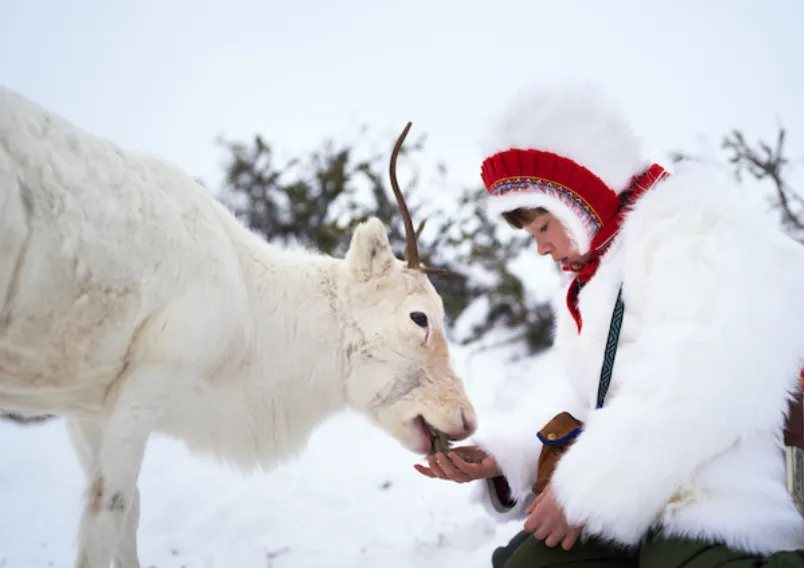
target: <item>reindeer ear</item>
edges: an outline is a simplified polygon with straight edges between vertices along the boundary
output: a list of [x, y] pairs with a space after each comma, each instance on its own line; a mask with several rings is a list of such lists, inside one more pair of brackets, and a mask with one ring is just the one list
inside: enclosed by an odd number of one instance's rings
[[382, 275], [390, 271], [397, 259], [394, 256], [384, 226], [378, 218], [372, 218], [357, 226], [351, 240], [349, 249], [346, 255], [346, 260], [353, 275], [360, 280], [365, 281]]

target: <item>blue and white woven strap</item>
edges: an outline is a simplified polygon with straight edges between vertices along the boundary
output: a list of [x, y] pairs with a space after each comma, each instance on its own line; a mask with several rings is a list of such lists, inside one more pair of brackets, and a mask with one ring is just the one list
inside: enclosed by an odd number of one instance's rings
[[605, 348], [604, 356], [599, 383], [596, 408], [600, 408], [603, 406], [609, 387], [615, 359], [623, 317], [624, 307], [624, 303], [622, 297], [622, 286], [620, 286], [612, 315], [608, 337]]

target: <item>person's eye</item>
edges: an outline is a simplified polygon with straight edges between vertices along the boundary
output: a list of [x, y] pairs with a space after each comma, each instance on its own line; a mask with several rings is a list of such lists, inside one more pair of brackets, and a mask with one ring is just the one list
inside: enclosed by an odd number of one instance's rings
[[547, 230], [549, 223], [550, 222], [546, 222], [539, 230], [540, 233], [545, 233]]

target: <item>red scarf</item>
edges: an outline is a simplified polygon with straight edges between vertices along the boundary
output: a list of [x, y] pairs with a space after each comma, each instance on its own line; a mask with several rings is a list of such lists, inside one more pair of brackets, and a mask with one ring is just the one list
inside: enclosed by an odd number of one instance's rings
[[[628, 189], [623, 192], [620, 206], [616, 215], [600, 229], [591, 242], [589, 259], [578, 272], [568, 290], [567, 299], [567, 306], [577, 325], [579, 334], [582, 327], [582, 320], [578, 304], [578, 295], [583, 286], [590, 281], [597, 271], [601, 260], [614, 238], [619, 232], [628, 211], [646, 191], [655, 186], [657, 182], [669, 174], [659, 165], [653, 164], [643, 173], [633, 177], [630, 181]], [[566, 271], [575, 272], [577, 269], [565, 264], [561, 267]]]

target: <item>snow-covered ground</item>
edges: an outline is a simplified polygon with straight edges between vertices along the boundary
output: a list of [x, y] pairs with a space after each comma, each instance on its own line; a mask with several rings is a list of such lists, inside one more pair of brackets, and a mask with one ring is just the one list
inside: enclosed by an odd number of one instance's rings
[[[159, 435], [151, 438], [141, 475], [142, 513], [139, 534], [142, 567], [174, 568], [359, 567], [489, 567], [491, 551], [519, 530], [520, 523], [497, 524], [479, 505], [469, 502], [469, 486], [424, 478], [412, 468], [417, 458], [353, 412], [331, 418], [318, 429], [302, 456], [269, 472], [243, 476], [212, 461], [192, 455], [179, 442]], [[0, 420], [0, 568], [71, 568], [75, 549], [75, 533], [84, 485], [61, 420], [23, 426]], [[481, 421], [497, 412], [507, 413], [528, 397], [539, 377], [551, 371], [554, 364], [551, 355], [522, 364], [506, 364], [497, 353], [469, 358], [465, 351], [454, 348], [456, 368], [466, 379], [468, 389], [479, 410]]]

